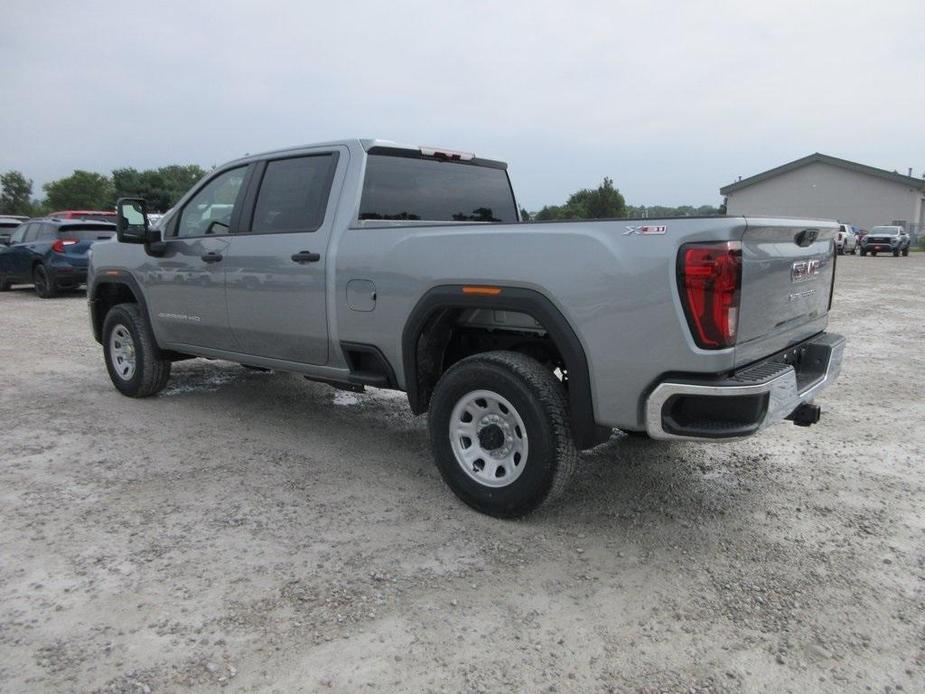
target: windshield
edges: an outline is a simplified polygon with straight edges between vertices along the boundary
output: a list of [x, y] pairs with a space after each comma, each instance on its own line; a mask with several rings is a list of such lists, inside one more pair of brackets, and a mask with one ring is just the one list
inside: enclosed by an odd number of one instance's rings
[[443, 161], [422, 157], [371, 153], [368, 158], [359, 216], [359, 220], [411, 220], [453, 222], [517, 222], [517, 212], [506, 169], [469, 163]]
[[900, 231], [899, 228], [890, 226], [884, 226], [882, 227], [874, 227], [869, 233], [872, 235], [877, 235], [881, 236], [888, 235], [899, 235]]

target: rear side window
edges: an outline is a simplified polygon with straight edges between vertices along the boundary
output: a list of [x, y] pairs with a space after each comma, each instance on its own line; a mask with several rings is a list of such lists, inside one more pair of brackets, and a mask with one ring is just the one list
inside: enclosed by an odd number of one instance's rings
[[254, 233], [274, 233], [300, 231], [316, 231], [323, 221], [337, 160], [337, 153], [324, 154], [268, 161], [262, 179], [256, 201], [251, 228]]
[[360, 220], [393, 220], [509, 222], [517, 222], [515, 202], [505, 169], [472, 164], [414, 157], [369, 154], [368, 158], [359, 215]]
[[40, 228], [34, 238], [43, 241], [51, 240], [56, 238], [56, 227], [51, 224], [42, 224], [40, 225], [35, 225]]

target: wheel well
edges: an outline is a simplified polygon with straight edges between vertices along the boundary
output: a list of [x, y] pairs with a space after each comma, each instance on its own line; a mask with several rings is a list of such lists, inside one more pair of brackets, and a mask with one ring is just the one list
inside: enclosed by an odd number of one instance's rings
[[417, 305], [405, 326], [402, 343], [405, 387], [412, 411], [419, 415], [427, 410], [435, 387], [442, 374], [455, 363], [470, 355], [493, 350], [508, 350], [532, 356], [557, 374], [567, 389], [573, 430], [578, 446], [588, 448], [608, 438], [611, 430], [597, 426], [594, 421], [589, 368], [580, 341], [562, 314], [544, 297], [535, 291], [517, 288], [504, 288], [501, 296], [483, 297], [465, 296], [460, 287], [442, 286], [431, 290]]
[[96, 285], [91, 302], [91, 312], [94, 335], [99, 343], [102, 338], [102, 327], [109, 310], [116, 305], [123, 303], [138, 303], [138, 299], [131, 288], [127, 284], [116, 282], [107, 282]]
[[471, 308], [442, 308], [433, 312], [425, 323], [417, 341], [416, 352], [417, 374], [416, 384], [421, 411], [426, 409], [437, 382], [442, 374], [460, 360], [478, 353], [500, 350], [522, 353], [535, 359], [552, 371], [568, 386], [568, 369], [559, 347], [540, 323], [534, 319], [537, 327], [529, 331], [488, 327], [470, 322]]

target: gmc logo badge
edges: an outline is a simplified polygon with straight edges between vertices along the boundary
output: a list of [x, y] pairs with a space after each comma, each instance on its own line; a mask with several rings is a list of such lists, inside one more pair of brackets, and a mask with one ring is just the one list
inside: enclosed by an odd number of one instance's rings
[[809, 260], [803, 260], [794, 262], [791, 271], [791, 276], [792, 282], [800, 282], [810, 280], [818, 275], [822, 266], [822, 261], [819, 259], [813, 259]]

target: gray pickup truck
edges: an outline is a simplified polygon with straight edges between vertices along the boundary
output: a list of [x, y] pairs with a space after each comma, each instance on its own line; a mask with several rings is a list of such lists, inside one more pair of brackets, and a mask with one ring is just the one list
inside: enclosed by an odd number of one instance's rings
[[522, 222], [504, 163], [450, 150], [403, 146], [381, 140], [349, 140], [288, 149], [239, 159], [213, 170], [151, 229], [142, 199], [120, 199], [117, 240], [94, 246], [88, 285], [91, 321], [114, 387], [129, 397], [151, 396], [166, 386], [173, 361], [199, 356], [295, 373], [342, 388], [386, 387], [406, 392], [412, 413], [428, 413], [433, 456], [445, 481], [464, 502], [485, 513], [504, 517], [519, 516], [561, 493], [576, 466], [579, 451], [604, 442], [615, 428], [657, 439], [725, 440], [747, 436], [785, 419], [807, 426], [820, 418], [813, 398], [837, 378], [845, 340], [825, 331], [834, 278], [837, 223], [814, 220], [729, 217], [545, 222]]

